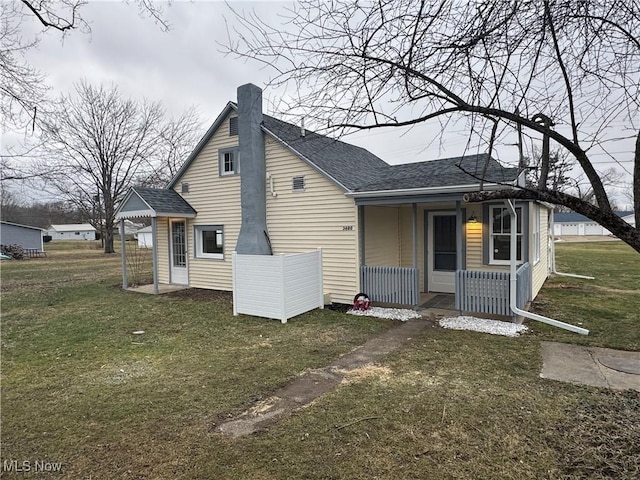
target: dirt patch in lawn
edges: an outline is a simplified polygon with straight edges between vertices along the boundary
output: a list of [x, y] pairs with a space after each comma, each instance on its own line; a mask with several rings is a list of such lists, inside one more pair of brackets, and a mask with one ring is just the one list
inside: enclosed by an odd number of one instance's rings
[[200, 302], [219, 302], [232, 304], [233, 300], [233, 296], [232, 292], [195, 288], [189, 288], [187, 289], [171, 292], [164, 294], [165, 297], [181, 299], [187, 299]]
[[338, 387], [342, 382], [353, 383], [375, 376], [388, 380], [393, 377], [393, 373], [389, 368], [377, 365], [375, 361], [402, 347], [415, 336], [434, 326], [434, 322], [422, 319], [402, 323], [387, 331], [345, 355], [329, 366], [305, 372], [296, 380], [273, 393], [270, 398], [257, 402], [238, 416], [221, 417], [222, 422], [215, 427], [217, 432], [233, 437], [241, 437], [264, 429], [276, 421], [288, 416], [294, 411], [309, 405], [324, 394]]

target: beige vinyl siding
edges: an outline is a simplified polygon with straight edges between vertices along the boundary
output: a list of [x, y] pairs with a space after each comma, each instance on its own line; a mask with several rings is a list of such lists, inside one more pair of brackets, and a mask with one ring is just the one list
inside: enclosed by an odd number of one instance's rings
[[485, 268], [486, 266], [482, 264], [482, 247], [483, 221], [481, 205], [478, 204], [474, 205], [467, 205], [467, 209], [466, 213], [468, 218], [474, 214], [478, 221], [474, 223], [467, 222], [466, 227], [466, 268], [469, 270], [494, 270]]
[[[404, 267], [413, 267], [413, 212], [411, 206], [404, 206], [400, 209], [401, 223], [400, 238], [401, 257], [401, 261], [400, 265]], [[417, 208], [417, 267], [419, 270], [419, 285], [420, 291], [424, 291], [425, 265], [424, 261], [425, 243], [425, 230], [424, 225], [425, 209], [419, 205]]]
[[364, 206], [365, 223], [365, 260], [364, 264], [370, 266], [398, 266], [400, 262], [400, 209], [397, 207], [373, 206]]
[[[540, 259], [538, 263], [534, 265], [532, 261], [532, 299], [536, 297], [542, 287], [548, 276], [549, 270], [548, 265], [549, 255], [548, 240], [549, 242], [548, 222], [549, 210], [544, 206], [531, 203], [530, 208], [539, 208], [540, 212]], [[534, 245], [530, 245], [530, 258], [533, 259], [534, 249]], [[533, 222], [533, 215], [529, 215]]]
[[170, 283], [169, 266], [169, 245], [168, 247], [169, 235], [168, 218], [164, 217], [158, 217], [156, 225], [156, 232], [158, 263], [158, 283]]
[[[357, 208], [353, 200], [345, 196], [343, 190], [268, 135], [265, 140], [267, 175], [271, 176], [276, 197], [271, 194], [271, 184], [267, 180], [267, 225], [274, 254], [307, 252], [319, 248], [323, 248], [323, 264], [324, 294], [331, 294], [331, 301], [341, 303], [351, 303], [359, 288], [358, 255], [358, 235]], [[305, 191], [292, 191], [292, 180], [294, 176], [304, 176]]]
[[[220, 177], [218, 165], [218, 149], [238, 146], [238, 136], [229, 136], [229, 123], [227, 118], [189, 167], [174, 188], [180, 194], [182, 182], [189, 182], [189, 193], [181, 194], [197, 212], [197, 216], [187, 221], [189, 284], [192, 287], [232, 291], [232, 256], [236, 243], [241, 221], [240, 192], [240, 176], [236, 175]], [[194, 225], [224, 225], [224, 260], [195, 258]]]

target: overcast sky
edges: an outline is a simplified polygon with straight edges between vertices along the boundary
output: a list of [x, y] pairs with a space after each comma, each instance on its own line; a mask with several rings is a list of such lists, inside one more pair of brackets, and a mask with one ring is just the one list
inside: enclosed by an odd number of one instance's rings
[[[169, 112], [177, 115], [190, 106], [195, 106], [203, 121], [203, 133], [229, 100], [235, 100], [237, 86], [250, 82], [265, 88], [271, 72], [222, 53], [220, 43], [225, 43], [227, 36], [227, 21], [233, 22], [233, 17], [226, 4], [220, 1], [175, 1], [165, 9], [164, 17], [172, 27], [166, 33], [152, 19], [140, 17], [137, 5], [113, 1], [92, 1], [82, 8], [82, 16], [91, 26], [91, 34], [73, 31], [62, 40], [59, 32], [51, 31], [44, 35], [38, 48], [28, 52], [27, 61], [47, 75], [54, 96], [72, 91], [74, 83], [85, 77], [92, 84], [115, 83], [123, 94], [138, 99], [143, 97], [163, 103]], [[467, 135], [460, 129], [449, 131], [444, 141], [426, 145], [439, 131], [438, 123], [420, 125], [407, 132], [396, 129], [368, 131], [348, 136], [343, 140], [365, 147], [389, 163], [404, 163], [465, 154]], [[261, 18], [279, 22], [279, 13], [292, 3], [273, 1], [249, 2], [232, 1], [235, 10], [255, 9]], [[518, 152], [515, 146], [503, 146], [496, 154], [503, 161], [516, 162]], [[270, 100], [281, 93], [266, 88], [264, 94], [265, 112], [278, 116], [278, 112], [272, 109]], [[34, 18], [34, 25], [25, 25], [25, 32], [38, 26]], [[4, 146], [11, 143], [12, 138], [5, 135]], [[600, 164], [601, 169], [615, 165]]]

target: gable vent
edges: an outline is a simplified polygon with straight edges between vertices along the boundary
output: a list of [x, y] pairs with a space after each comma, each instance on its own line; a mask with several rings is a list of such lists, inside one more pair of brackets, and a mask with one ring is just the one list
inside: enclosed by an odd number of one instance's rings
[[292, 178], [292, 189], [295, 191], [304, 191], [305, 189], [305, 180], [304, 176], [296, 176]]
[[238, 117], [236, 116], [234, 117], [230, 117], [229, 120], [229, 135], [232, 136], [237, 136], [238, 134]]

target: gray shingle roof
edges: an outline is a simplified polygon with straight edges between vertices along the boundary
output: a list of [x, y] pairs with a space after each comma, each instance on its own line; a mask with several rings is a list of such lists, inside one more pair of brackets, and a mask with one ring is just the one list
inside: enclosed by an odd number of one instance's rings
[[352, 191], [357, 189], [361, 184], [375, 181], [383, 177], [385, 172], [390, 166], [378, 157], [365, 149], [307, 130], [304, 137], [300, 135], [300, 127], [277, 119], [267, 115], [263, 115], [263, 127], [278, 139], [347, 189]]
[[[315, 166], [350, 191], [359, 192], [389, 190], [397, 190], [475, 184], [479, 183], [478, 177], [482, 176], [484, 164], [488, 157], [484, 154], [450, 158], [400, 165], [390, 165], [365, 149], [309, 131], [302, 137], [298, 126], [264, 115], [263, 124], [265, 129]], [[517, 179], [518, 171], [514, 168], [506, 168], [491, 157], [484, 179], [487, 183], [512, 183]]]
[[[494, 159], [485, 154], [456, 157], [413, 163], [392, 166], [386, 171], [383, 179], [369, 183], [360, 185], [356, 191], [404, 190], [402, 189], [432, 188], [461, 185], [474, 185], [479, 183], [481, 178], [488, 183], [504, 183], [511, 184], [517, 179], [518, 169], [504, 167]], [[483, 171], [488, 160], [486, 172]]]
[[197, 213], [186, 200], [185, 200], [175, 191], [171, 189], [158, 189], [142, 187], [133, 187], [133, 189], [151, 208], [157, 212], [162, 213], [193, 214]]

